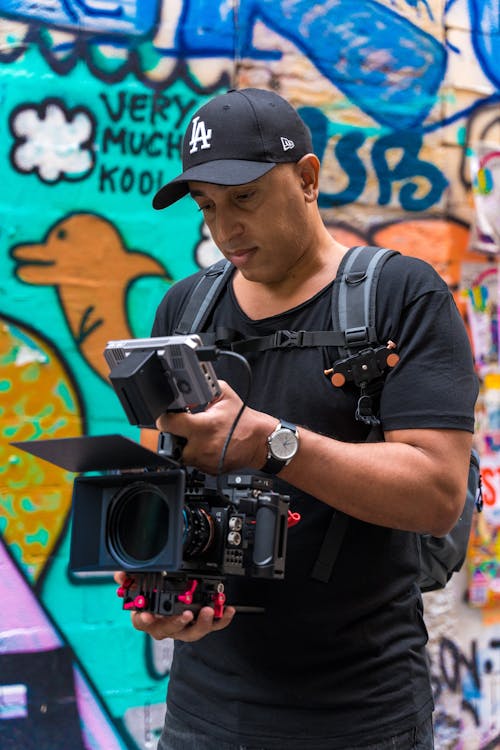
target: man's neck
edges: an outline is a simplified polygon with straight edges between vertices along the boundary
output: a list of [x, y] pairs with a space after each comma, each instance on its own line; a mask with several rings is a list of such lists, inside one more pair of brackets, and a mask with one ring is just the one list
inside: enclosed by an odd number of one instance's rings
[[265, 283], [248, 279], [238, 270], [233, 277], [233, 290], [241, 308], [250, 318], [255, 320], [273, 316], [302, 304], [319, 292], [335, 278], [340, 261], [347, 249], [329, 235], [323, 238], [323, 242], [314, 254], [306, 256], [282, 278], [275, 281]]

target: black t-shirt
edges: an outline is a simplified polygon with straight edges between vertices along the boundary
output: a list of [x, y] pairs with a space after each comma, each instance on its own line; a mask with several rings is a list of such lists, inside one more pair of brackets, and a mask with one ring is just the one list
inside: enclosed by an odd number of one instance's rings
[[[431, 712], [432, 700], [425, 653], [427, 635], [422, 615], [422, 601], [416, 583], [418, 559], [416, 534], [376, 526], [351, 518], [329, 584], [313, 580], [310, 575], [333, 510], [327, 505], [276, 478], [273, 488], [291, 496], [291, 509], [301, 514], [300, 524], [289, 529], [285, 581], [227, 578], [227, 603], [265, 606], [265, 614], [237, 614], [230, 627], [192, 644], [177, 642], [168, 690], [168, 709], [210, 735], [236, 743], [294, 750], [328, 750], [388, 736], [411, 727]], [[428, 264], [400, 255], [391, 257], [382, 270], [377, 303], [377, 328], [380, 341], [395, 340], [401, 360], [385, 379], [379, 412], [384, 430], [423, 428], [473, 430], [477, 385], [468, 338], [451, 295], [443, 281]], [[323, 372], [339, 354], [322, 348], [291, 348], [248, 355], [253, 372], [249, 406], [338, 439], [355, 443], [366, 439], [368, 428], [354, 418], [358, 392], [350, 387], [334, 388]], [[331, 284], [302, 305], [279, 315], [253, 321], [240, 309], [229, 283], [206, 328], [222, 326], [239, 331], [244, 337], [265, 335], [280, 330], [331, 330]], [[159, 306], [152, 336], [171, 335], [199, 274], [176, 283]], [[245, 386], [240, 364], [223, 356], [216, 362], [216, 373], [242, 395]]]

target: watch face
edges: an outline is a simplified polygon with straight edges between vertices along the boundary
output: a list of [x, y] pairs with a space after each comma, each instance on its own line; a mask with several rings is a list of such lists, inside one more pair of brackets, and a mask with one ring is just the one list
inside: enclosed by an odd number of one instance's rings
[[270, 440], [270, 450], [273, 456], [279, 460], [288, 461], [295, 455], [298, 447], [298, 442], [296, 434], [290, 430], [283, 428], [273, 434]]

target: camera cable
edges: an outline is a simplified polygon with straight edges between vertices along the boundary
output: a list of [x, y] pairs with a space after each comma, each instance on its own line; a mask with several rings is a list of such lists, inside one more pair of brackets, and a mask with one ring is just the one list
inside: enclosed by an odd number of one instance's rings
[[238, 360], [244, 367], [247, 376], [246, 381], [246, 385], [242, 396], [240, 396], [242, 400], [242, 404], [229, 430], [224, 443], [219, 460], [217, 468], [217, 490], [222, 493], [222, 481], [223, 468], [228, 446], [244, 410], [248, 404], [252, 381], [252, 373], [251, 368], [246, 358], [235, 352], [227, 350], [218, 350], [218, 355], [232, 357]]

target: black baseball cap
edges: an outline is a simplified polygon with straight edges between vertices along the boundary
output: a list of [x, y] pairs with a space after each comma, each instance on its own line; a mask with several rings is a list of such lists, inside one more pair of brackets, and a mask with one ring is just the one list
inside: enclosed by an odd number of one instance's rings
[[166, 208], [188, 193], [187, 181], [198, 181], [228, 186], [248, 183], [264, 175], [279, 163], [296, 162], [304, 155], [312, 152], [312, 142], [309, 130], [296, 111], [285, 99], [271, 91], [253, 88], [231, 90], [214, 98], [204, 105], [193, 115], [183, 140], [182, 173], [161, 188], [154, 197], [152, 206], [156, 209]]

